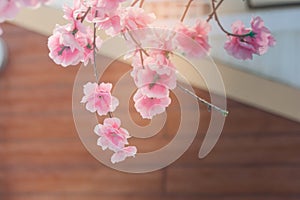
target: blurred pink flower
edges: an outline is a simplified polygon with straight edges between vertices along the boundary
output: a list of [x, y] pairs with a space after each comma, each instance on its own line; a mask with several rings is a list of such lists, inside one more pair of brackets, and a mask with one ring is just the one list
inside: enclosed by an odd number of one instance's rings
[[175, 41], [178, 46], [178, 47], [183, 53], [185, 55], [192, 57], [202, 57], [207, 55], [209, 51], [210, 47], [210, 46], [208, 42], [208, 34], [211, 28], [209, 24], [205, 21], [203, 20], [199, 20], [194, 27], [188, 27], [183, 24], [179, 24], [177, 28], [176, 27], [177, 34], [175, 38]]
[[49, 55], [56, 64], [60, 64], [64, 67], [66, 67], [70, 65], [77, 65], [80, 61], [84, 59], [84, 50], [83, 48], [76, 39], [71, 30], [70, 25], [61, 26], [57, 25], [53, 32], [53, 35], [49, 37], [48, 42], [48, 47], [50, 51]]
[[0, 3], [0, 23], [4, 22], [4, 21], [13, 19], [17, 14], [19, 10], [18, 6], [17, 5], [16, 1], [8, 0], [1, 0]]
[[98, 4], [97, 6], [102, 8], [106, 10], [114, 10], [118, 8], [121, 2], [127, 1], [125, 0], [100, 0], [99, 2], [98, 0]]
[[114, 163], [120, 162], [125, 160], [128, 157], [133, 157], [135, 156], [137, 152], [137, 148], [134, 146], [128, 146], [114, 153], [111, 158], [111, 162]]
[[144, 9], [136, 7], [127, 7], [123, 13], [122, 14], [122, 25], [125, 32], [127, 30], [125, 29], [132, 30], [145, 28], [155, 20], [155, 16], [153, 13], [149, 14], [144, 11]]
[[94, 18], [93, 22], [95, 22], [98, 28], [104, 30], [105, 30], [106, 34], [112, 36], [119, 34], [122, 28], [121, 27], [120, 17], [117, 13], [111, 12], [112, 13], [104, 14], [106, 15], [100, 17], [100, 16]]
[[241, 37], [229, 36], [227, 41], [224, 47], [228, 54], [238, 59], [244, 60], [253, 58], [253, 54], [261, 55], [267, 52], [268, 48], [275, 45], [275, 40], [268, 29], [264, 25], [264, 23], [261, 18], [257, 17], [251, 20], [251, 28], [245, 28], [243, 22], [239, 21], [232, 24], [232, 30], [234, 34], [240, 34], [238, 35], [250, 33], [251, 31], [251, 35], [245, 37]]
[[144, 60], [144, 65], [148, 67], [151, 70], [156, 72], [157, 74], [162, 75], [164, 74], [169, 75], [177, 69], [175, 67], [167, 57], [167, 53], [164, 51], [153, 51], [149, 53], [149, 57], [148, 55]]
[[171, 100], [168, 96], [161, 98], [152, 98], [147, 96], [147, 94], [144, 94], [141, 89], [138, 89], [133, 98], [133, 99], [135, 103], [134, 105], [136, 109], [141, 115], [143, 118], [152, 119], [155, 115], [163, 113], [168, 106], [170, 105], [171, 101]]
[[90, 82], [84, 85], [84, 95], [81, 101], [81, 103], [86, 103], [86, 109], [90, 111], [91, 112], [97, 112], [100, 116], [109, 114], [107, 113], [109, 112], [113, 112], [119, 104], [119, 102], [117, 98], [111, 95], [112, 84], [108, 83], [102, 83], [99, 85], [96, 83], [92, 83]]
[[254, 36], [256, 40], [256, 42], [259, 46], [257, 52], [258, 55], [262, 55], [262, 54], [266, 53], [269, 48], [270, 47], [274, 46], [276, 42], [269, 29], [264, 26], [264, 22], [260, 17], [256, 17], [251, 19], [251, 26], [252, 30], [255, 35]]

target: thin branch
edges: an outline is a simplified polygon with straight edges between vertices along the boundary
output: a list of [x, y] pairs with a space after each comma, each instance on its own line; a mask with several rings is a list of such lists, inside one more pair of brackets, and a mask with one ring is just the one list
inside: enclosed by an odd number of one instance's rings
[[91, 9], [91, 7], [88, 7], [87, 11], [85, 13], [81, 19], [81, 23], [83, 23], [83, 22], [87, 16]]
[[190, 7], [193, 0], [189, 0], [189, 1], [186, 6], [186, 8], [180, 20], [180, 22], [183, 22]]
[[224, 28], [221, 23], [218, 17], [216, 10], [216, 8], [214, 0], [211, 0], [213, 9], [214, 16], [215, 20], [222, 31], [228, 35], [229, 36], [237, 37], [241, 38], [245, 38], [244, 37], [253, 35], [253, 32], [251, 31], [248, 32], [250, 33], [242, 34], [235, 34], [231, 33]]
[[140, 43], [135, 39], [130, 30], [127, 29], [127, 31], [129, 35], [134, 42], [139, 48], [139, 50], [141, 50], [146, 56], [150, 56], [149, 55], [146, 50], [142, 48]]
[[221, 113], [226, 117], [229, 113], [228, 111], [220, 108], [216, 106], [201, 98], [189, 90], [178, 83], [177, 82], [177, 86], [185, 92], [190, 95], [197, 99], [198, 101], [206, 105], [209, 110], [213, 109]]
[[224, 0], [220, 0], [216, 7], [215, 6], [215, 10], [212, 11], [212, 12], [208, 17], [206, 21], [209, 22], [213, 17], [218, 8], [220, 7]]
[[130, 6], [132, 7], [136, 5], [140, 0], [135, 0]]
[[140, 54], [141, 64], [144, 70], [145, 69], [144, 65], [144, 62], [143, 53], [141, 49], [139, 51]]
[[99, 80], [97, 68], [96, 57], [96, 48], [97, 50], [96, 45], [96, 23], [94, 23], [94, 31], [93, 46], [93, 57], [94, 63], [93, 65], [94, 69], [94, 73], [96, 80], [97, 84]]
[[141, 0], [140, 3], [139, 7], [142, 8], [144, 3], [144, 0]]

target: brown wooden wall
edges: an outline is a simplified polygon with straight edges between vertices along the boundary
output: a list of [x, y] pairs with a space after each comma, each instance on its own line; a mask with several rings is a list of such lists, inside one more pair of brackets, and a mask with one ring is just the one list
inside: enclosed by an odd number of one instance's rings
[[[47, 37], [5, 23], [3, 37], [8, 44], [10, 56], [7, 68], [0, 75], [0, 200], [57, 200], [62, 199], [79, 200], [83, 199], [126, 200], [180, 199], [237, 200], [283, 200], [300, 199], [300, 124], [240, 103], [229, 100], [228, 105], [230, 112], [221, 137], [217, 145], [208, 157], [203, 160], [197, 159], [197, 154], [210, 117], [209, 113], [202, 107], [200, 129], [196, 140], [186, 153], [177, 161], [167, 168], [152, 173], [142, 174], [126, 174], [107, 168], [92, 157], [83, 146], [75, 130], [72, 114], [71, 101], [72, 89], [77, 67], [62, 68], [57, 66], [48, 58]], [[120, 63], [115, 63], [111, 75], [123, 72], [120, 68], [128, 70], [128, 66]], [[162, 142], [162, 136], [144, 145], [150, 148], [157, 148]], [[206, 93], [199, 90], [199, 95], [206, 97]], [[171, 137], [163, 137], [166, 144]], [[170, 109], [171, 115], [174, 110]]]

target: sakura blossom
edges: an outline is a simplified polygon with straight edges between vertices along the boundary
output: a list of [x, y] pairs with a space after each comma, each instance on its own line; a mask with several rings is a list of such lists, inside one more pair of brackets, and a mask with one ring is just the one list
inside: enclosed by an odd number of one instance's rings
[[242, 21], [238, 21], [232, 24], [232, 30], [234, 34], [245, 35], [243, 34], [252, 33], [247, 36], [241, 37], [229, 36], [227, 41], [224, 46], [224, 47], [228, 54], [238, 59], [246, 60], [249, 59], [253, 59], [253, 54], [262, 55], [267, 52], [268, 48], [275, 45], [275, 40], [268, 29], [264, 25], [263, 21], [260, 17], [256, 17], [251, 20], [251, 28], [246, 28]]
[[164, 86], [169, 89], [174, 89], [176, 86], [176, 74], [175, 70], [170, 70], [170, 73], [168, 74], [163, 74], [161, 75], [147, 67], [143, 68], [134, 68], [131, 73], [131, 75], [133, 78], [137, 87], [143, 87], [143, 86], [151, 84], [151, 85], [156, 84], [158, 84]]
[[119, 104], [119, 102], [117, 98], [111, 95], [112, 84], [108, 83], [100, 83], [100, 84], [88, 82], [88, 83], [84, 85], [84, 95], [81, 101], [81, 103], [86, 103], [86, 109], [91, 112], [97, 112], [99, 116], [106, 115], [110, 112], [113, 112]]
[[257, 53], [258, 55], [262, 55], [266, 53], [269, 48], [270, 47], [274, 46], [276, 43], [275, 39], [268, 28], [264, 26], [264, 21], [259, 17], [254, 17], [253, 19], [252, 17], [251, 24], [252, 31], [254, 34], [254, 38], [255, 36], [256, 41], [259, 46]]
[[3, 1], [0, 1], [0, 23], [5, 22], [3, 21], [14, 19], [18, 12], [19, 12], [19, 8], [16, 1], [5, 0], [1, 0]]
[[135, 156], [137, 152], [137, 148], [134, 146], [128, 146], [114, 153], [111, 158], [111, 161], [113, 164], [119, 162], [123, 161], [128, 157], [135, 157]]
[[121, 123], [120, 119], [116, 118], [106, 118], [103, 123], [104, 124], [99, 124], [95, 126], [94, 131], [99, 137], [97, 144], [99, 146], [104, 150], [108, 149], [114, 152], [114, 153], [111, 158], [111, 163], [116, 163], [125, 160], [126, 157], [134, 157], [137, 152], [137, 148], [134, 146], [125, 146], [128, 145], [128, 138], [130, 138], [130, 136], [127, 130], [123, 128], [121, 128]]
[[165, 112], [166, 107], [170, 106], [171, 100], [168, 96], [162, 98], [158, 98], [148, 97], [147, 94], [144, 94], [141, 89], [138, 89], [133, 98], [133, 99], [135, 103], [134, 105], [136, 109], [141, 115], [144, 118], [148, 119], [152, 119], [154, 116], [162, 113]]
[[49, 53], [49, 57], [57, 64], [61, 65], [64, 67], [66, 67], [70, 65], [76, 65], [83, 60], [84, 60], [84, 49], [80, 44], [72, 33], [71, 25], [70, 27], [69, 25], [61, 26], [57, 25], [53, 32], [53, 35], [49, 37], [48, 42], [48, 47], [50, 51]]
[[175, 66], [172, 63], [167, 57], [167, 52], [163, 51], [152, 51], [144, 60], [144, 65], [148, 67], [151, 70], [156, 72], [157, 74], [162, 75], [164, 74], [169, 75], [176, 70]]
[[128, 30], [132, 30], [141, 29], [148, 27], [155, 19], [155, 15], [152, 13], [149, 14], [145, 12], [145, 10], [141, 8], [135, 7], [127, 7], [123, 13], [122, 16], [122, 24], [124, 31]]
[[175, 38], [175, 41], [177, 45], [178, 43], [178, 48], [182, 51], [184, 55], [192, 57], [196, 57], [200, 58], [207, 55], [210, 49], [210, 46], [208, 42], [208, 34], [211, 29], [210, 24], [203, 20], [199, 20], [195, 25], [194, 27], [189, 27], [185, 25], [181, 22], [176, 29], [177, 33], [178, 33]]

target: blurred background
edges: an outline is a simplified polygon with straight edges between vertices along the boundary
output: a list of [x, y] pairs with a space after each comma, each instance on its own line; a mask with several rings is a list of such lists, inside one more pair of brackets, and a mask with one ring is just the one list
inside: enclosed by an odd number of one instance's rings
[[[229, 31], [231, 23], [237, 19], [243, 20], [245, 24], [249, 24], [250, 17], [260, 15], [275, 36], [278, 44], [265, 55], [248, 62], [240, 62], [227, 56], [223, 49], [223, 45], [225, 38], [214, 23], [211, 37], [212, 55], [222, 75], [228, 97], [228, 109], [230, 113], [226, 120], [221, 137], [212, 152], [204, 159], [198, 159], [198, 153], [210, 121], [211, 115], [204, 105], [199, 104], [201, 112], [197, 137], [191, 146], [182, 157], [171, 165], [158, 171], [144, 174], [129, 174], [110, 169], [93, 158], [80, 141], [74, 123], [72, 113], [72, 92], [74, 80], [79, 66], [65, 68], [55, 65], [48, 56], [47, 39], [56, 23], [63, 24], [61, 8], [63, 1], [56, 1], [51, 5], [35, 10], [23, 10], [14, 21], [0, 25], [4, 30], [2, 37], [7, 47], [8, 57], [6, 65], [0, 72], [0, 200], [85, 199], [126, 200], [170, 199], [249, 200], [296, 200], [300, 199], [300, 111], [298, 103], [300, 99], [299, 57], [300, 47], [300, 26], [298, 22], [300, 11], [297, 0], [277, 1], [250, 0], [246, 1], [234, 1], [226, 0], [220, 9], [220, 19]], [[143, 151], [152, 151], [160, 148], [172, 141], [178, 127], [176, 125], [180, 120], [177, 98], [173, 97], [173, 105], [167, 110], [168, 116], [165, 125], [156, 137], [134, 142]], [[186, 1], [145, 1], [146, 9], [156, 11], [162, 24], [172, 24], [181, 13]], [[117, 60], [110, 66], [102, 80], [115, 80], [131, 69], [129, 65]], [[193, 6], [187, 23], [192, 23], [196, 16], [204, 16], [212, 12], [208, 1], [199, 1]], [[198, 95], [208, 100], [210, 97], [204, 84], [196, 78], [191, 70], [190, 79]], [[150, 122], [134, 116], [135, 121], [142, 126]], [[104, 57], [109, 56], [111, 52], [105, 52]]]

